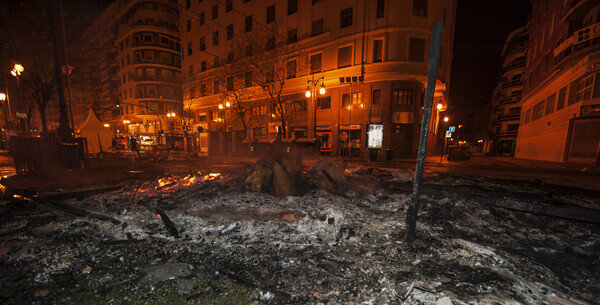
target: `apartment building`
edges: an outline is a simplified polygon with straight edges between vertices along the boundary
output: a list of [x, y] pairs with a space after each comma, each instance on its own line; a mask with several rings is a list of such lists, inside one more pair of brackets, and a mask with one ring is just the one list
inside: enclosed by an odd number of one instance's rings
[[521, 109], [517, 104], [521, 99], [523, 88], [523, 84], [522, 80], [526, 64], [526, 60], [527, 45], [529, 38], [526, 26], [509, 33], [501, 54], [503, 64], [501, 70], [497, 85], [494, 91], [492, 103], [492, 108], [490, 132], [490, 139], [492, 140], [491, 153], [514, 156], [514, 152], [519, 124]]
[[591, 0], [532, 0], [533, 8], [532, 16], [527, 29], [530, 34], [526, 70], [525, 68], [523, 97], [519, 104], [521, 108], [521, 117], [516, 147], [515, 156], [521, 158], [563, 162], [591, 163], [597, 160], [600, 141], [600, 2]]
[[[109, 123], [113, 129], [121, 135], [136, 136], [144, 146], [150, 146], [175, 140], [177, 134], [181, 135], [180, 120], [171, 120], [170, 113], [182, 114], [181, 69], [181, 52], [178, 21], [179, 15], [177, 0], [118, 0], [111, 4], [86, 32], [84, 36], [92, 44], [83, 46], [89, 51], [86, 67], [81, 71], [82, 75], [74, 86], [76, 96], [88, 100], [88, 105], [93, 105], [105, 123]], [[167, 139], [160, 137], [160, 130], [166, 135]]]
[[[435, 148], [440, 111], [446, 110], [449, 83], [456, 8], [456, 0], [358, 0], [352, 1], [330, 0], [180, 0], [181, 41], [183, 52], [184, 104], [195, 113], [196, 124], [193, 129], [200, 150], [215, 153], [238, 151], [247, 145], [274, 141], [277, 137], [299, 143], [317, 143], [322, 154], [360, 158], [407, 158], [415, 156], [426, 80], [429, 39], [435, 22], [445, 22], [444, 37], [432, 116], [430, 148]], [[263, 65], [268, 79], [280, 81], [275, 98], [269, 90], [271, 83], [264, 83], [254, 75], [265, 72], [260, 69], [243, 73], [227, 73], [232, 66], [259, 66]], [[233, 99], [240, 87], [253, 89]], [[283, 67], [285, 77], [278, 77], [278, 65]], [[262, 56], [261, 63], [251, 61]]]

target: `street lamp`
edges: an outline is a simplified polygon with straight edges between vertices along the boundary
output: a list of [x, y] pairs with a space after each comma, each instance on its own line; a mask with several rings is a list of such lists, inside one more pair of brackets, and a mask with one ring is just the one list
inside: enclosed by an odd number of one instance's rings
[[444, 122], [448, 122], [449, 121], [449, 117], [445, 116], [447, 117], [444, 117], [443, 121], [444, 119]]
[[313, 74], [311, 79], [307, 81], [307, 86], [305, 95], [308, 99], [312, 97], [313, 113], [313, 118], [314, 122], [313, 127], [313, 137], [317, 138], [316, 137], [316, 133], [317, 117], [316, 118], [317, 111], [317, 107], [315, 98], [317, 87], [319, 85], [319, 94], [323, 96], [326, 92], [324, 81], [324, 77], [321, 77], [315, 80]]
[[437, 105], [437, 109], [440, 110], [443, 108], [443, 104], [439, 103]]

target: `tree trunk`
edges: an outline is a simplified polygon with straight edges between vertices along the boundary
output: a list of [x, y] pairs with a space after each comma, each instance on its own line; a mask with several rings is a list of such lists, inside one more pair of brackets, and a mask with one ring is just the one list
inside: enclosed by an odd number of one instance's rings
[[38, 109], [40, 113], [40, 117], [42, 125], [42, 131], [45, 135], [46, 134], [48, 133], [47, 122], [46, 111], [46, 107], [48, 102], [47, 100], [45, 101], [40, 101], [40, 103], [38, 105]]

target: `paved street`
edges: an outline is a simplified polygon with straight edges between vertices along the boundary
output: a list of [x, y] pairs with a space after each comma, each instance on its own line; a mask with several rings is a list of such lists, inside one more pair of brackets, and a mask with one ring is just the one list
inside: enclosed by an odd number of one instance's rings
[[[502, 179], [521, 180], [539, 180], [545, 183], [564, 186], [577, 187], [593, 190], [600, 190], [600, 171], [590, 172], [581, 171], [587, 166], [581, 165], [518, 159], [509, 157], [487, 156], [476, 156], [466, 161], [448, 161], [444, 158], [441, 163], [439, 157], [427, 157], [424, 169], [426, 173], [445, 173], [469, 176], [477, 176], [490, 177]], [[350, 164], [357, 164], [390, 168], [414, 169], [415, 165], [415, 160], [407, 160], [396, 162], [350, 162]]]

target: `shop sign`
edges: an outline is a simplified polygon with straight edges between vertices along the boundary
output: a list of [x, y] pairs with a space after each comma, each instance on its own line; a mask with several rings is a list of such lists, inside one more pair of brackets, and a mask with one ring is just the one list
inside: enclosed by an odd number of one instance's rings
[[317, 126], [316, 129], [317, 132], [330, 132], [332, 131], [332, 127], [330, 126]]
[[392, 113], [392, 123], [401, 124], [413, 124], [414, 122], [414, 112], [409, 112], [397, 111]]
[[357, 124], [355, 125], [346, 125], [340, 126], [340, 129], [346, 130], [350, 129], [351, 130], [357, 130], [361, 129], [361, 125]]
[[591, 116], [600, 115], [600, 104], [597, 104], [593, 105], [586, 105], [581, 107], [580, 110], [580, 116]]
[[303, 131], [307, 131], [307, 127], [295, 127], [294, 126], [293, 131], [299, 131], [297, 132]]
[[384, 125], [382, 124], [370, 124], [368, 127], [368, 148], [373, 149], [378, 149], [382, 148], [383, 136]]
[[27, 114], [23, 112], [17, 112], [15, 113], [17, 118], [21, 118], [25, 119], [27, 118]]

